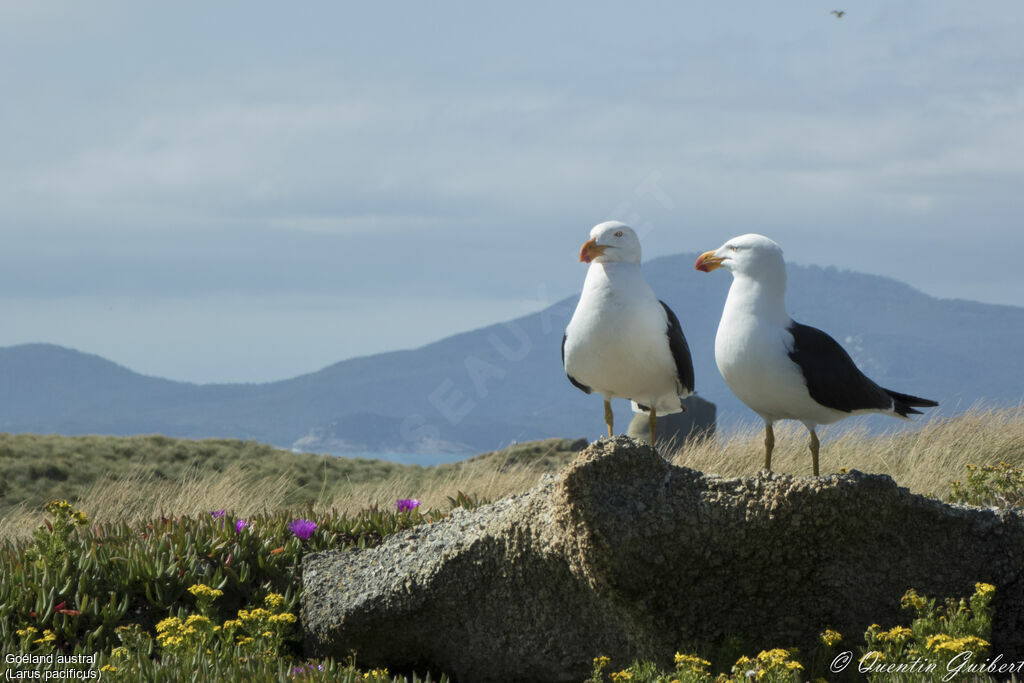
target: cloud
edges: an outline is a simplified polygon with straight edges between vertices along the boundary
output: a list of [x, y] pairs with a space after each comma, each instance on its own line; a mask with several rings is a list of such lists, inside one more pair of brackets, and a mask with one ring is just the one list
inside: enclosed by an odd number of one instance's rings
[[[742, 14], [718, 5], [552, 6], [528, 3], [507, 9], [442, 5], [407, 7], [403, 23], [379, 7], [313, 3], [299, 10], [238, 11], [194, 5], [145, 8], [114, 2], [59, 14], [0, 4], [0, 16], [11, 20], [11, 40], [0, 44], [0, 87], [13, 106], [0, 109], [8, 144], [0, 161], [0, 290], [60, 316], [59, 296], [186, 297], [199, 307], [225, 296], [335, 296], [372, 289], [394, 304], [405, 291], [457, 303], [463, 290], [505, 301], [543, 282], [558, 297], [578, 289], [581, 272], [572, 257], [592, 223], [622, 217], [642, 230], [645, 257], [709, 248], [740, 232], [763, 231], [785, 244], [789, 258], [898, 276], [929, 292], [982, 298], [1010, 302], [1024, 280], [1009, 256], [1022, 250], [1018, 196], [1024, 170], [1024, 60], [1017, 46], [1022, 27], [1020, 4], [998, 1], [965, 10], [959, 3], [864, 3], [839, 21], [809, 6], [754, 5]], [[985, 260], [1000, 278], [957, 272], [958, 263]]]

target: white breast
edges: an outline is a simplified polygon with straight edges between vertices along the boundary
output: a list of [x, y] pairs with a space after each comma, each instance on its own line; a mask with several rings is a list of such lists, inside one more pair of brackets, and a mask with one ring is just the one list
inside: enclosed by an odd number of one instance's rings
[[578, 306], [566, 330], [565, 361], [566, 372], [580, 382], [609, 398], [627, 398], [656, 408], [662, 414], [680, 411], [677, 373], [667, 338], [667, 318], [663, 307], [643, 278], [639, 266], [627, 263], [591, 264]]
[[788, 357], [793, 345], [792, 335], [786, 329], [792, 321], [786, 314], [746, 300], [742, 289], [734, 297], [735, 281], [717, 331], [715, 343], [715, 359], [720, 372], [733, 393], [748, 406], [766, 420], [795, 419], [806, 423], [823, 424], [830, 423], [846, 414], [822, 406], [810, 397], [801, 368]]

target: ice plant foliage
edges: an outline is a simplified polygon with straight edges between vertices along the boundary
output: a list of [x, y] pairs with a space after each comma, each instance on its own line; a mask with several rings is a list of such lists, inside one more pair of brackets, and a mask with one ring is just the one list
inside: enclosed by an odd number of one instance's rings
[[417, 499], [398, 499], [394, 506], [397, 512], [408, 512], [414, 510], [420, 506], [420, 501]]
[[294, 519], [288, 526], [289, 530], [297, 537], [302, 540], [308, 540], [317, 529], [317, 524], [313, 521], [305, 519]]
[[[66, 501], [51, 501], [31, 539], [0, 539], [0, 649], [21, 654], [96, 655], [91, 668], [109, 681], [192, 680], [199, 671], [203, 680], [277, 681], [299, 662], [296, 630], [302, 557], [308, 551], [374, 546], [391, 534], [422, 522], [421, 517], [372, 508], [349, 514], [330, 510], [316, 516], [316, 532], [301, 542], [302, 528], [290, 533], [288, 524], [300, 521], [287, 511], [257, 513], [240, 520], [231, 511], [207, 510], [197, 516], [164, 514], [142, 522], [93, 521]], [[358, 671], [354, 664], [325, 660], [306, 667], [303, 680], [348, 682], [367, 680], [393, 681], [388, 674]], [[55, 663], [53, 668], [43, 668], [40, 678], [68, 667]], [[411, 676], [396, 681], [440, 681]]]

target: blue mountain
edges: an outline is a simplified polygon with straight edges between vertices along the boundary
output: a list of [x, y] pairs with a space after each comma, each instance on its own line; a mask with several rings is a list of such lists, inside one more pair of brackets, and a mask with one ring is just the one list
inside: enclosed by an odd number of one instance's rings
[[[227, 437], [258, 440], [280, 446], [335, 453], [468, 453], [499, 448], [509, 443], [549, 437], [599, 437], [604, 429], [600, 398], [582, 394], [567, 381], [560, 365], [560, 339], [577, 300], [571, 296], [533, 314], [452, 336], [419, 348], [344, 360], [312, 373], [273, 383], [200, 385], [144, 376], [102, 358], [51, 345], [34, 344], [0, 348], [0, 431], [16, 432], [129, 434], [154, 433], [190, 438]], [[794, 319], [824, 329], [844, 345], [861, 368], [884, 387], [938, 400], [942, 411], [955, 412], [981, 402], [991, 405], [1017, 405], [1024, 395], [1024, 365], [1020, 353], [1024, 330], [1024, 308], [930, 297], [896, 280], [846, 271], [790, 264], [788, 302]], [[704, 274], [693, 271], [694, 253], [652, 259], [643, 266], [651, 285], [678, 315], [693, 352], [698, 395], [717, 404], [720, 426], [757, 418], [732, 396], [719, 375], [713, 357], [713, 338], [731, 278], [726, 273]], [[887, 417], [861, 417], [872, 430], [893, 425]], [[626, 401], [614, 405], [623, 429], [631, 415]]]

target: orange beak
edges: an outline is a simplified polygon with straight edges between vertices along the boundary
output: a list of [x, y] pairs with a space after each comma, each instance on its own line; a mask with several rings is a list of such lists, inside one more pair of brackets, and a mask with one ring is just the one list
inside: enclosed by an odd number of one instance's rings
[[608, 247], [596, 244], [596, 237], [584, 243], [581, 248], [579, 259], [580, 262], [589, 263], [594, 259], [602, 255], [607, 248]]
[[705, 272], [710, 272], [720, 267], [725, 258], [715, 256], [715, 251], [709, 251], [700, 255], [697, 260], [694, 269]]

